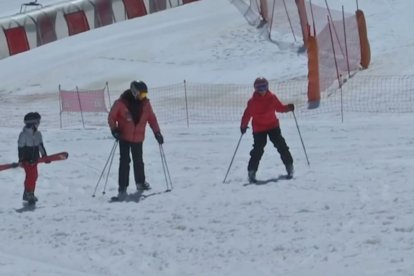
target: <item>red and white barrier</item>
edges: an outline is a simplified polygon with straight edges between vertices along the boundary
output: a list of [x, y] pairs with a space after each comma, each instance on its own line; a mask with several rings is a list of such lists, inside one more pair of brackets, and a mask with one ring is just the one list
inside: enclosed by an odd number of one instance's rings
[[4, 18], [0, 18], [0, 59], [23, 52], [68, 36], [75, 35], [79, 33], [129, 19], [146, 15], [155, 12], [193, 2], [198, 0], [176, 0], [172, 1], [168, 0], [74, 0], [44, 7], [24, 13], [19, 14]]

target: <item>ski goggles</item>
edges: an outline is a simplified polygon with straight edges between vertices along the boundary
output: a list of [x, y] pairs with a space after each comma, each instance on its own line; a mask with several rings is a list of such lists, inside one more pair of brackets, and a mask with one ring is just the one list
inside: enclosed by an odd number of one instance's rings
[[136, 87], [131, 87], [131, 91], [133, 96], [136, 97], [139, 95], [141, 96], [139, 97], [145, 98], [147, 95], [147, 91], [140, 91], [135, 88]]
[[256, 91], [261, 92], [266, 92], [268, 89], [268, 85], [266, 84], [260, 84], [255, 86]]
[[147, 92], [141, 92], [138, 94], [138, 98], [140, 99], [143, 99], [147, 97]]

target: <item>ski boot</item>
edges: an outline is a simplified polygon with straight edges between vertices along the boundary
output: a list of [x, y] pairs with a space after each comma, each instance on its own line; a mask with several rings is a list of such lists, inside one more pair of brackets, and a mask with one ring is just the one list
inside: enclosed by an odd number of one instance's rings
[[38, 200], [38, 199], [34, 194], [34, 192], [30, 192], [24, 191], [23, 196], [23, 200], [28, 202], [30, 204], [35, 204]]
[[262, 19], [256, 27], [258, 29], [260, 29], [267, 24], [267, 21], [264, 19]]
[[292, 179], [293, 177], [294, 169], [293, 164], [287, 164], [286, 167], [287, 176], [285, 177], [288, 179]]
[[145, 183], [136, 183], [137, 190], [139, 191], [150, 190], [151, 188], [148, 182], [143, 182]]
[[256, 171], [248, 171], [248, 177], [249, 183], [257, 183], [256, 175]]
[[118, 193], [117, 197], [116, 197], [118, 201], [123, 201], [127, 198], [128, 194], [127, 194], [126, 190], [120, 190]]

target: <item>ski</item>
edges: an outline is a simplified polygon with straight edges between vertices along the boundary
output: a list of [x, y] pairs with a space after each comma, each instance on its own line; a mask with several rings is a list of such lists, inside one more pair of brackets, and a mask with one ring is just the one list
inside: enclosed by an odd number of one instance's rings
[[170, 189], [166, 189], [168, 190], [158, 192], [154, 192], [147, 194], [143, 194], [144, 191], [142, 190], [136, 192], [132, 194], [128, 194], [125, 198], [126, 199], [121, 199], [117, 196], [114, 196], [110, 198], [109, 202], [135, 202], [137, 203], [149, 197], [162, 194], [171, 192], [172, 190]]
[[287, 175], [280, 175], [276, 178], [262, 179], [256, 179], [253, 181], [249, 181], [249, 183], [243, 184], [243, 186], [256, 185], [266, 185], [266, 184], [274, 182], [274, 183], [279, 181], [282, 180], [290, 180], [294, 179], [293, 175], [289, 175], [285, 174]]
[[[58, 153], [42, 157], [38, 159], [37, 163], [45, 163], [57, 161], [62, 160], [66, 160], [68, 157], [68, 153], [66, 152], [62, 152]], [[15, 162], [13, 163], [4, 164], [0, 165], [0, 171], [6, 170], [8, 169], [15, 168], [19, 167], [19, 163]]]
[[137, 190], [135, 193], [129, 194], [126, 195], [125, 198], [120, 198], [117, 196], [115, 196], [111, 197], [109, 202], [138, 202], [142, 199], [143, 195], [143, 190]]

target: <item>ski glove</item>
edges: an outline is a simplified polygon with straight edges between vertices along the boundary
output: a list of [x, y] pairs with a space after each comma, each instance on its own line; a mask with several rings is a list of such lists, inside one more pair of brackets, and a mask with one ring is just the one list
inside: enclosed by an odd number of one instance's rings
[[288, 106], [288, 111], [292, 111], [293, 112], [295, 108], [294, 105], [295, 104], [290, 104], [286, 105]]
[[161, 145], [164, 143], [164, 139], [161, 133], [160, 132], [156, 132], [158, 133], [155, 133], [155, 137], [158, 143]]
[[112, 129], [111, 132], [113, 137], [117, 140], [121, 139], [120, 138], [120, 131], [116, 128], [114, 129]]
[[245, 127], [241, 126], [240, 128], [241, 134], [245, 134], [247, 129], [247, 127]]

